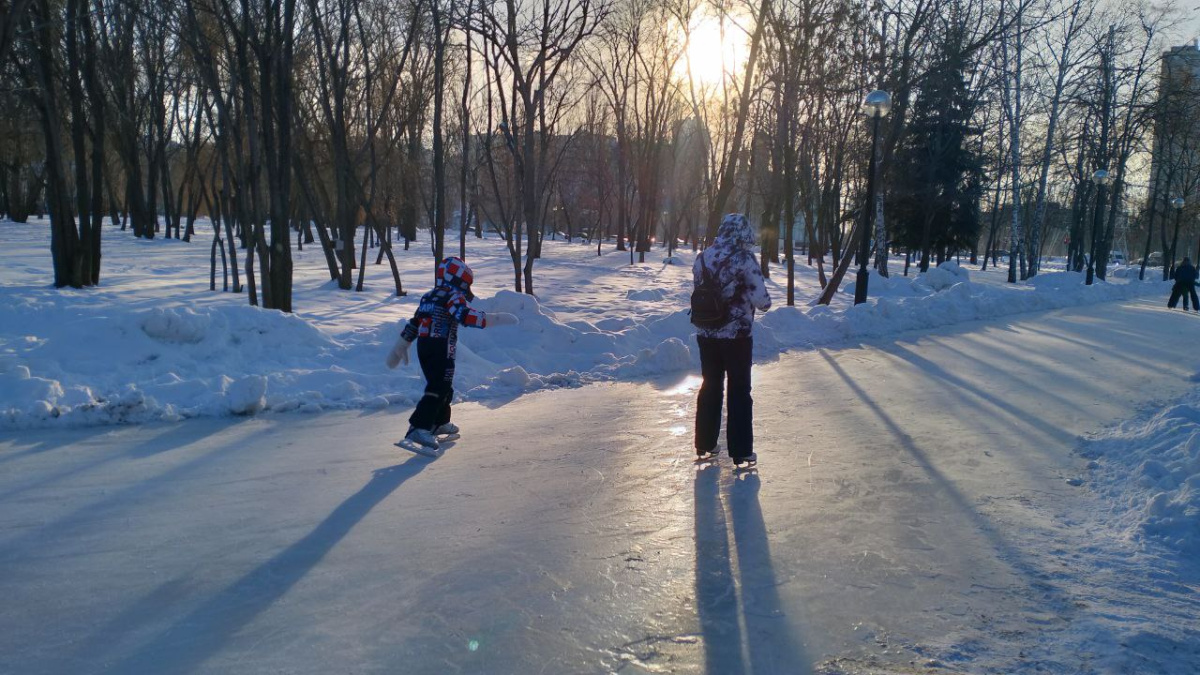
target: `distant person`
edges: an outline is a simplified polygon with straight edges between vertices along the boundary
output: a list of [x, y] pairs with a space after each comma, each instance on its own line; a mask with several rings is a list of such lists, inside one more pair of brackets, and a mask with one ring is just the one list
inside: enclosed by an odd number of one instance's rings
[[723, 219], [714, 242], [697, 257], [693, 270], [695, 288], [692, 299], [692, 321], [696, 326], [703, 382], [698, 394], [696, 415], [695, 446], [698, 458], [715, 458], [722, 414], [722, 399], [727, 397], [727, 415], [726, 434], [728, 452], [735, 465], [756, 464], [757, 456], [753, 449], [753, 419], [751, 391], [752, 333], [755, 310], [767, 310], [771, 303], [759, 263], [751, 249], [755, 239], [746, 217], [741, 214], [728, 214]]
[[451, 408], [458, 325], [480, 328], [518, 324], [518, 318], [514, 314], [498, 312], [484, 313], [473, 308], [468, 304], [476, 296], [470, 291], [474, 273], [461, 258], [448, 257], [438, 265], [436, 287], [422, 296], [415, 314], [405, 325], [399, 339], [387, 357], [388, 368], [394, 368], [401, 363], [409, 363], [408, 349], [417, 341], [417, 354], [426, 383], [423, 395], [409, 419], [410, 426], [405, 438], [396, 444], [411, 451], [436, 457], [439, 450], [438, 436], [457, 434], [459, 429], [451, 420]]
[[1181, 296], [1184, 310], [1189, 310], [1189, 297], [1194, 311], [1200, 312], [1200, 300], [1195, 289], [1197, 278], [1197, 269], [1191, 263], [1190, 258], [1184, 257], [1180, 265], [1176, 267], [1174, 274], [1174, 284], [1168, 304], [1168, 308], [1175, 308]]

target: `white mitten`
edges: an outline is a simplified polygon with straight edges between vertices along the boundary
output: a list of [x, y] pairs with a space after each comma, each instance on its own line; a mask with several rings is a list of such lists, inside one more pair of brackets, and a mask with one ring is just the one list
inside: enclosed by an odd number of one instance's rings
[[510, 313], [500, 312], [486, 313], [486, 318], [488, 325], [500, 326], [503, 325], [516, 325], [520, 323], [518, 317]]
[[390, 352], [387, 357], [386, 363], [389, 369], [395, 369], [401, 362], [407, 365], [410, 361], [408, 353], [412, 343], [402, 338], [400, 338]]

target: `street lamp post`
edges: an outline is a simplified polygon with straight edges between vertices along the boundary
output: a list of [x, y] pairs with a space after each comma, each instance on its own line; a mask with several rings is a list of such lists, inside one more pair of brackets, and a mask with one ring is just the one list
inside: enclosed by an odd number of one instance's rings
[[1185, 205], [1185, 200], [1181, 197], [1177, 197], [1171, 200], [1171, 205], [1174, 209], [1176, 213], [1176, 220], [1174, 234], [1170, 254], [1170, 264], [1172, 276], [1176, 262], [1177, 243], [1180, 230], [1182, 211]]
[[1107, 187], [1111, 181], [1110, 173], [1104, 169], [1098, 169], [1092, 176], [1092, 180], [1097, 187], [1097, 198], [1093, 221], [1091, 248], [1086, 275], [1086, 285], [1092, 285], [1094, 280], [1095, 260], [1097, 252], [1097, 245], [1098, 235], [1103, 218], [1103, 212], [1105, 207], [1107, 195]]
[[872, 120], [872, 135], [871, 152], [868, 169], [866, 201], [863, 210], [860, 256], [860, 265], [856, 279], [854, 304], [860, 304], [866, 301], [868, 290], [871, 227], [875, 210], [875, 190], [876, 160], [880, 120], [890, 112], [891, 104], [891, 95], [887, 92], [876, 90], [869, 93], [864, 100], [863, 110]]

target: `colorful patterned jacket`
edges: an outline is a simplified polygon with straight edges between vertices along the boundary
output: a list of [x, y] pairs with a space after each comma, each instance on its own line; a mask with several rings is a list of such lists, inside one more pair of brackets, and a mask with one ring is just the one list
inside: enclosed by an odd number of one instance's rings
[[402, 337], [410, 342], [418, 338], [445, 338], [456, 342], [458, 325], [470, 327], [484, 328], [487, 324], [485, 314], [469, 306], [466, 292], [454, 286], [444, 283], [423, 295], [414, 316], [409, 320], [402, 332]]

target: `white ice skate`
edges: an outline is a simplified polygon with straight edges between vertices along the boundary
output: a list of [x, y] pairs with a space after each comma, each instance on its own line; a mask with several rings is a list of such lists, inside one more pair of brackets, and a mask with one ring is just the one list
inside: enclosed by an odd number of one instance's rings
[[743, 457], [732, 458], [736, 469], [748, 469], [755, 468], [757, 464], [757, 457], [756, 453], [752, 453], [747, 456]]
[[460, 437], [460, 428], [452, 422], [448, 422], [441, 425], [433, 432], [435, 436], [442, 440], [454, 440]]
[[432, 432], [424, 429], [410, 428], [404, 439], [396, 443], [397, 446], [415, 453], [434, 458], [441, 456], [438, 440]]

